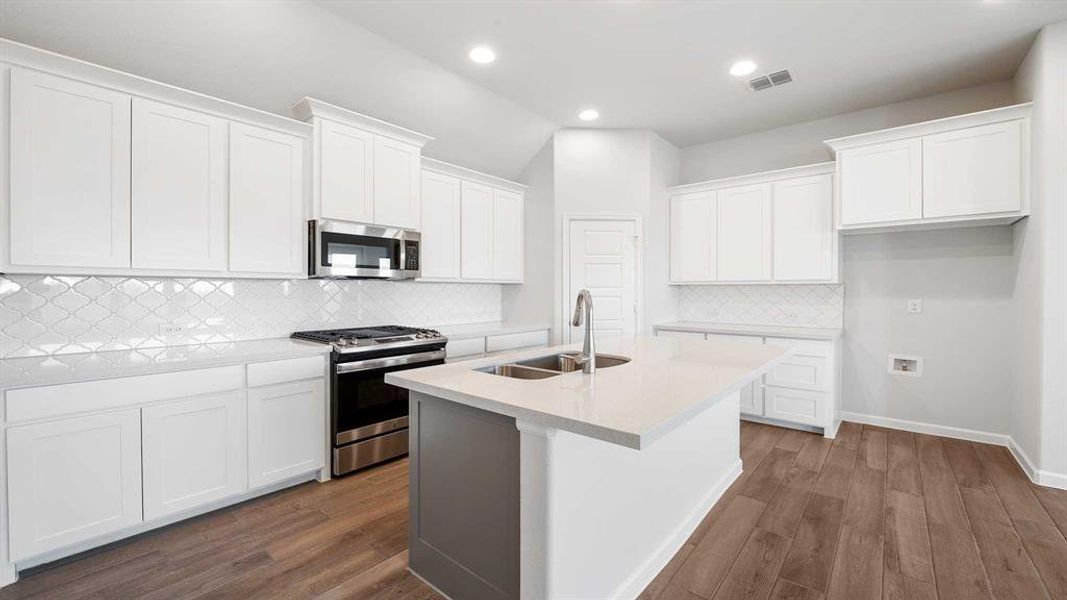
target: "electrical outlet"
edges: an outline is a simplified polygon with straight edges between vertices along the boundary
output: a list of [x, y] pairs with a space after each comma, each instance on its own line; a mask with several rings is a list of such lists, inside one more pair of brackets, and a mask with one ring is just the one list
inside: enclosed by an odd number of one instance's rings
[[906, 305], [907, 313], [917, 314], [922, 312], [922, 299], [908, 299]]
[[161, 324], [158, 329], [158, 335], [161, 337], [170, 337], [183, 335], [186, 331], [185, 326], [174, 324]]

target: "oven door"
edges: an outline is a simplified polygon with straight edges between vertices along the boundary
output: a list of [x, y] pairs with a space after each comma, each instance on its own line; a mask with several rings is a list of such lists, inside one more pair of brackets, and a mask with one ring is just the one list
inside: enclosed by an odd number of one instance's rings
[[406, 428], [408, 424], [408, 390], [384, 383], [385, 373], [440, 364], [444, 364], [445, 350], [426, 352], [336, 364], [332, 391], [333, 401], [334, 446], [341, 446]]

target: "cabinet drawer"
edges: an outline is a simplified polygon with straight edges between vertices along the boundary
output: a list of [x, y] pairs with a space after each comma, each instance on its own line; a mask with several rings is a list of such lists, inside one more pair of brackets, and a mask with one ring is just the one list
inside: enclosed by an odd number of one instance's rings
[[737, 342], [758, 345], [763, 345], [763, 338], [759, 336], [713, 333], [707, 333], [707, 341], [726, 342]]
[[449, 340], [446, 346], [446, 355], [447, 359], [452, 359], [470, 356], [480, 355], [485, 353], [485, 338], [479, 337], [469, 339]]
[[547, 346], [548, 342], [548, 331], [535, 331], [529, 332], [492, 336], [486, 337], [486, 352], [492, 352], [536, 346]]
[[825, 426], [825, 416], [829, 402], [829, 394], [804, 390], [780, 388], [768, 384], [764, 389], [764, 405], [766, 417], [815, 426]]
[[705, 334], [700, 332], [666, 330], [665, 330], [657, 330], [656, 335], [659, 337], [670, 337], [688, 339], [698, 339], [702, 340], [705, 339]]
[[765, 374], [765, 384], [770, 385], [815, 391], [829, 391], [831, 378], [830, 360], [826, 359], [800, 355], [792, 355]]
[[322, 377], [326, 375], [325, 357], [320, 356], [247, 364], [248, 387], [252, 387]]
[[833, 350], [833, 342], [821, 340], [812, 340], [789, 338], [766, 337], [766, 344], [786, 348], [794, 348], [795, 352], [794, 356], [802, 356], [826, 358], [831, 357]]
[[156, 401], [239, 389], [244, 387], [244, 366], [232, 366], [164, 373], [114, 379], [12, 390], [6, 393], [7, 418], [11, 423], [146, 403]]

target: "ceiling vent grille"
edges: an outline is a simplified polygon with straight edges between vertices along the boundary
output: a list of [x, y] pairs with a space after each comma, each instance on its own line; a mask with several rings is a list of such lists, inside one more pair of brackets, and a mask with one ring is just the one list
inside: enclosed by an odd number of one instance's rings
[[755, 78], [748, 81], [748, 86], [753, 90], [760, 91], [792, 82], [793, 80], [791, 73], [787, 70], [781, 70], [773, 73]]

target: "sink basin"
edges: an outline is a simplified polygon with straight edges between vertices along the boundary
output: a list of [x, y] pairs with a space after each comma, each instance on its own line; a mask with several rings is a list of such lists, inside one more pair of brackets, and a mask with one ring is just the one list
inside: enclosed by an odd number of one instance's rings
[[[537, 357], [509, 363], [486, 366], [475, 370], [490, 374], [519, 379], [543, 379], [556, 376], [565, 373], [580, 371], [583, 366], [576, 360], [580, 353], [572, 352]], [[614, 355], [596, 355], [596, 367], [599, 369], [612, 367], [630, 362], [630, 358]]]
[[516, 364], [499, 364], [475, 369], [478, 371], [501, 376], [519, 379], [542, 379], [557, 376], [559, 372], [533, 368]]
[[[533, 358], [515, 362], [518, 365], [561, 372], [571, 372], [581, 370], [582, 366], [577, 360], [581, 353], [572, 352]], [[629, 358], [620, 356], [597, 354], [595, 364], [598, 369], [616, 366], [630, 362]]]

